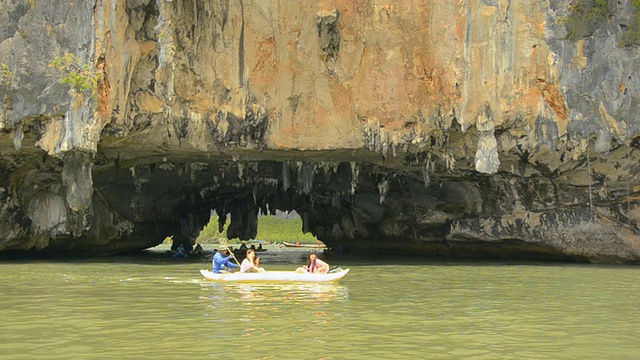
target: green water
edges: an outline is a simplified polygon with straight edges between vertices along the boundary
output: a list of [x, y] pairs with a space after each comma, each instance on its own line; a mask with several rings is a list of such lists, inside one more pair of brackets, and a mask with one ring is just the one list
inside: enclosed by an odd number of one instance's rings
[[[0, 261], [0, 359], [382, 359], [640, 359], [640, 268], [558, 265], [445, 264], [401, 265], [371, 265], [364, 261], [342, 260], [341, 267], [351, 267], [351, 273], [338, 284], [256, 285], [214, 284], [203, 281], [198, 271], [206, 263], [195, 261], [184, 262], [167, 259], [131, 257], [107, 260], [53, 262], [45, 261]], [[288, 270], [296, 266], [282, 261], [270, 266], [266, 256], [262, 265], [273, 270]]]

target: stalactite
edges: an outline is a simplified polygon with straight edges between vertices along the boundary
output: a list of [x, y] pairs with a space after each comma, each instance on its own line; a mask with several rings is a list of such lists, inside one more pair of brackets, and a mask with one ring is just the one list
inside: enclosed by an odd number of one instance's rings
[[358, 180], [359, 172], [356, 162], [351, 161], [353, 162], [350, 162], [351, 168], [352, 177], [351, 182], [351, 194], [354, 195], [356, 190]]
[[301, 177], [302, 185], [302, 189], [304, 194], [308, 195], [310, 194], [313, 187], [314, 170], [312, 166], [308, 163], [304, 163], [302, 169]]
[[240, 162], [237, 165], [238, 178], [242, 183], [244, 180], [244, 164]]
[[385, 159], [387, 156], [389, 145], [389, 135], [384, 128], [380, 128], [380, 150], [382, 154], [382, 155]]
[[302, 232], [306, 234], [307, 233], [309, 232], [309, 214], [306, 212], [305, 211], [302, 215], [302, 221], [303, 225]]
[[383, 205], [386, 197], [386, 195], [389, 189], [389, 185], [387, 179], [384, 179], [383, 181], [378, 184], [378, 188], [380, 196], [379, 201], [380, 205]]
[[275, 216], [277, 213], [277, 209], [271, 206], [268, 206], [269, 215]]
[[450, 172], [451, 171], [455, 170], [456, 163], [455, 156], [451, 154], [444, 154], [445, 159], [447, 168]]
[[331, 206], [334, 208], [340, 208], [341, 203], [340, 199], [342, 194], [339, 192], [334, 192], [332, 195]]
[[216, 212], [218, 216], [218, 230], [219, 232], [223, 232], [226, 224], [227, 214], [227, 200], [225, 199], [221, 202], [216, 204], [215, 209]]
[[426, 163], [425, 164], [422, 173], [424, 184], [425, 188], [428, 188], [430, 185], [430, 180], [431, 182], [430, 175], [429, 162], [428, 162]]
[[285, 160], [282, 164], [282, 174], [283, 182], [282, 180], [283, 187], [283, 191], [287, 191], [290, 187], [291, 183], [289, 167], [289, 162]]
[[297, 161], [295, 162], [296, 180], [297, 178], [296, 185], [296, 193], [300, 194], [302, 191], [303, 186], [302, 181], [303, 181], [302, 176], [302, 167], [303, 163], [301, 161]]
[[260, 214], [265, 216], [269, 214], [268, 198], [267, 196], [263, 196], [261, 197], [260, 208]]
[[257, 205], [257, 192], [258, 194], [257, 184], [254, 183], [253, 187], [252, 188], [252, 195], [254, 204]]
[[322, 163], [323, 175], [324, 183], [327, 184], [331, 181], [333, 174], [332, 167], [333, 169], [333, 164], [330, 164], [326, 162], [324, 162]]

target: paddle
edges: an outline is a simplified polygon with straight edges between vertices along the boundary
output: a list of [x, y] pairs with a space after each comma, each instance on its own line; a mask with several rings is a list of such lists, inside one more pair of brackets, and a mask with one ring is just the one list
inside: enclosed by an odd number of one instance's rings
[[238, 265], [239, 266], [241, 266], [241, 264], [237, 259], [235, 256], [234, 252], [230, 249], [226, 239], [222, 238], [219, 238], [218, 240], [220, 244], [225, 246], [227, 249], [227, 250]]

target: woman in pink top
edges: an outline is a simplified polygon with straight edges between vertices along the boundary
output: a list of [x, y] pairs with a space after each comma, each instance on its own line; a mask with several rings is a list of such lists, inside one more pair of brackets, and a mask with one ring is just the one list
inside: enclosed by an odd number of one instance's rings
[[314, 252], [310, 252], [308, 258], [306, 267], [301, 267], [296, 270], [298, 272], [321, 273], [323, 274], [329, 272], [329, 265], [325, 262], [317, 258], [317, 254]]
[[255, 272], [265, 272], [264, 268], [258, 267], [259, 263], [259, 258], [255, 258], [255, 252], [253, 249], [249, 249], [246, 253], [246, 258], [242, 261], [240, 269], [240, 272], [254, 271]]

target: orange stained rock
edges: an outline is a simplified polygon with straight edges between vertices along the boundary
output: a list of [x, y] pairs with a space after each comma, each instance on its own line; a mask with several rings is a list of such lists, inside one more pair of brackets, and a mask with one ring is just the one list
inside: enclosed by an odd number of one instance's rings
[[559, 93], [559, 86], [556, 84], [549, 84], [540, 82], [538, 86], [541, 90], [546, 102], [549, 106], [554, 111], [556, 115], [558, 120], [562, 120], [570, 122], [570, 119], [568, 115], [568, 111], [566, 107], [566, 103], [563, 96]]
[[[416, 0], [409, 2], [393, 0], [320, 0], [282, 1], [245, 6], [241, 13], [240, 3], [229, 3], [229, 18], [223, 29], [198, 17], [198, 22], [210, 27], [208, 32], [196, 27], [192, 46], [179, 46], [181, 41], [156, 43], [151, 41], [137, 41], [135, 30], [125, 10], [117, 0], [105, 0], [102, 6], [105, 13], [98, 28], [105, 32], [97, 35], [96, 46], [106, 58], [109, 79], [108, 96], [102, 95], [118, 111], [111, 115], [115, 122], [124, 122], [131, 102], [138, 107], [135, 111], [157, 113], [166, 107], [173, 109], [175, 113], [198, 113], [204, 117], [227, 111], [241, 115], [243, 104], [255, 101], [269, 116], [268, 145], [277, 148], [319, 149], [361, 147], [365, 142], [360, 119], [374, 119], [390, 133], [435, 127], [430, 119], [455, 112], [470, 125], [483, 104], [490, 103], [498, 122], [507, 114], [516, 113], [535, 118], [541, 97], [556, 114], [557, 121], [568, 121], [568, 113], [557, 85], [557, 73], [549, 61], [549, 50], [544, 40], [545, 6], [516, 4], [511, 10], [513, 32], [507, 31], [503, 22], [505, 7], [457, 1]], [[317, 16], [330, 15], [336, 8], [340, 14], [337, 26], [340, 48], [330, 59], [318, 43]], [[159, 50], [166, 51], [163, 64], [153, 72], [157, 92], [150, 98], [138, 97], [139, 88], [134, 88], [134, 72], [139, 64], [149, 66]], [[176, 2], [162, 2], [166, 33], [188, 34], [190, 20], [178, 17]], [[243, 78], [243, 84], [238, 83], [239, 72]], [[235, 92], [238, 87], [244, 88], [245, 92]]]
[[275, 38], [272, 36], [258, 43], [256, 54], [255, 64], [251, 72], [254, 76], [250, 79], [252, 84], [258, 87], [270, 86], [273, 82], [276, 69], [275, 48]]

